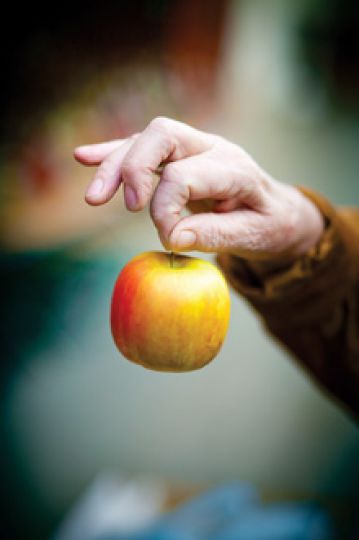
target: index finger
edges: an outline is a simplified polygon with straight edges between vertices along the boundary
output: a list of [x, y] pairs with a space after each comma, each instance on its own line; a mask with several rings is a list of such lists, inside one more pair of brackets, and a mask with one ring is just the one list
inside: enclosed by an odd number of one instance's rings
[[[134, 143], [123, 160], [121, 173], [125, 188], [126, 203], [129, 209], [135, 211], [143, 209], [150, 199], [154, 189], [153, 175], [161, 164], [179, 160], [204, 152], [213, 146], [215, 137], [177, 121], [160, 117], [153, 119]], [[130, 192], [132, 197], [126, 196]]]

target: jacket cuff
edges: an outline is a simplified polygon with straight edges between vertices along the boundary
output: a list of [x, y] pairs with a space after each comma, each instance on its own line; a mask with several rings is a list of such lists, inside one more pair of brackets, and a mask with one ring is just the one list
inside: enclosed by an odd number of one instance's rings
[[309, 198], [319, 209], [325, 218], [326, 226], [323, 234], [318, 244], [310, 249], [307, 253], [296, 260], [292, 265], [261, 278], [254, 274], [244, 259], [228, 254], [221, 254], [217, 255], [217, 261], [229, 282], [264, 318], [271, 328], [312, 326], [317, 323], [323, 323], [332, 312], [333, 306], [343, 298], [347, 289], [347, 278], [350, 271], [350, 262], [342, 232], [340, 217], [332, 206], [325, 198], [306, 188], [299, 187], [303, 194]]

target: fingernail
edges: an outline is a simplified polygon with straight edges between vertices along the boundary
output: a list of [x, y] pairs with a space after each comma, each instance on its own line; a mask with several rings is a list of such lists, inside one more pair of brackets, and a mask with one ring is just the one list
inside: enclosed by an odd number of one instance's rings
[[187, 230], [183, 230], [185, 231], [180, 231], [176, 237], [173, 241], [176, 246], [176, 247], [183, 248], [188, 248], [194, 245], [196, 241], [196, 235], [193, 231]]
[[131, 210], [135, 210], [138, 204], [137, 195], [135, 191], [131, 186], [126, 184], [125, 187], [125, 193], [126, 203], [127, 207]]
[[91, 198], [93, 197], [97, 197], [102, 193], [104, 185], [103, 181], [100, 179], [95, 179], [90, 185], [86, 193], [86, 196]]

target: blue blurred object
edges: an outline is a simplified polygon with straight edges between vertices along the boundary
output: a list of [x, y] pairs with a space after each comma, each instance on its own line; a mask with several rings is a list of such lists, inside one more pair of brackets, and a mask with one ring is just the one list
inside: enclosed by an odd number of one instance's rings
[[96, 537], [96, 540], [140, 540], [333, 540], [335, 536], [333, 523], [325, 511], [316, 503], [288, 503], [261, 505], [254, 487], [238, 483], [223, 486], [207, 492], [197, 497], [158, 520], [156, 524], [145, 531], [132, 535], [114, 534]]
[[282, 504], [274, 504], [253, 509], [238, 519], [229, 524], [223, 531], [219, 531], [217, 536], [218, 540], [330, 540], [334, 538], [334, 529], [330, 519], [321, 507], [316, 503], [284, 503]]
[[216, 537], [231, 521], [239, 519], [247, 513], [252, 511], [259, 503], [257, 491], [251, 486], [243, 483], [231, 483], [206, 492], [184, 504], [160, 520], [154, 527], [153, 531], [141, 536], [139, 540], [195, 540]]

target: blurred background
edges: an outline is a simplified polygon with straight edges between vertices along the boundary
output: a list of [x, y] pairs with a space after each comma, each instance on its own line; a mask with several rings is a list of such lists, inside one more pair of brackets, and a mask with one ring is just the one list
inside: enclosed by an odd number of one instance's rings
[[113, 345], [107, 315], [113, 284], [122, 266], [138, 252], [162, 248], [147, 212], [132, 215], [124, 210], [121, 194], [104, 208], [89, 208], [82, 197], [93, 171], [76, 164], [71, 153], [76, 145], [126, 136], [145, 127], [155, 115], [169, 116], [220, 134], [242, 145], [277, 179], [294, 184], [303, 184], [320, 192], [337, 205], [359, 206], [358, 170], [359, 100], [359, 4], [334, 0], [196, 0], [146, 0], [106, 2], [75, 3], [69, 10], [60, 3], [41, 7], [11, 8], [5, 24], [11, 32], [0, 35], [2, 72], [0, 169], [1, 265], [1, 501], [7, 538], [49, 538], [78, 497], [99, 477], [144, 478], [172, 493], [183, 494], [236, 479], [254, 484], [265, 498], [300, 499], [310, 497], [324, 502], [344, 527], [349, 523], [359, 496], [359, 433], [351, 419], [317, 389], [286, 353], [265, 334], [254, 314], [234, 293], [229, 334], [218, 359], [201, 371], [179, 375], [150, 372], [123, 359]]

